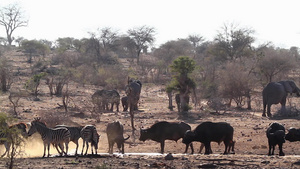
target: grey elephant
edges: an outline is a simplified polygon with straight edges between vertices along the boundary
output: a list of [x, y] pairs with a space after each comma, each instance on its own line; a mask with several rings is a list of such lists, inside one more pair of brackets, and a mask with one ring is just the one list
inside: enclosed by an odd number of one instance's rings
[[290, 93], [290, 94], [295, 93], [298, 95], [296, 96], [300, 96], [300, 90], [293, 81], [281, 81], [277, 82], [271, 82], [264, 88], [262, 92], [263, 98], [263, 112], [262, 116], [265, 117], [266, 117], [266, 105], [267, 107], [267, 113], [268, 117], [271, 117], [272, 115], [270, 112], [271, 106], [272, 104], [276, 104], [280, 103], [281, 105], [281, 112], [285, 112], [286, 110], [285, 108], [287, 95]]

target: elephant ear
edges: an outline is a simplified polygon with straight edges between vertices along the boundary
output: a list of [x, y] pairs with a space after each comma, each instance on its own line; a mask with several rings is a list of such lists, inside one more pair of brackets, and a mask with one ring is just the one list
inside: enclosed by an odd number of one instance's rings
[[296, 85], [292, 83], [295, 83], [291, 81], [283, 81], [279, 82], [284, 86], [286, 92], [288, 93], [292, 93], [293, 91], [293, 86], [294, 86]]

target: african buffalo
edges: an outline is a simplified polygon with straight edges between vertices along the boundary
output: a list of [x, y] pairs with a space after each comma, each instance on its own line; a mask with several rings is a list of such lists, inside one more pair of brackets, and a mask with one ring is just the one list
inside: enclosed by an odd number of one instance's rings
[[116, 122], [109, 123], [106, 130], [108, 141], [109, 147], [109, 151], [108, 151], [111, 155], [113, 152], [113, 147], [115, 143], [116, 143], [119, 150], [120, 153], [121, 151], [123, 155], [124, 153], [124, 142], [131, 136], [129, 136], [126, 138], [125, 139], [123, 135], [124, 131], [123, 125], [118, 121], [114, 121]]
[[[149, 139], [160, 143], [161, 147], [161, 152], [163, 155], [164, 151], [164, 148], [165, 140], [173, 140], [177, 142], [181, 137], [182, 139], [184, 135], [187, 130], [191, 130], [191, 127], [187, 124], [183, 122], [173, 122], [161, 121], [163, 122], [158, 122], [151, 126], [150, 128], [146, 129], [141, 129], [140, 132], [140, 136], [139, 140], [141, 141], [145, 141]], [[191, 151], [192, 155], [194, 151], [193, 146], [192, 144], [188, 143], [187, 145], [186, 143], [186, 148], [184, 153], [186, 153], [188, 149], [189, 144], [190, 145], [192, 152]]]
[[225, 149], [224, 154], [228, 154], [230, 148], [230, 144], [233, 144], [233, 134], [234, 130], [232, 126], [229, 124], [225, 122], [220, 122], [216, 123], [210, 122], [204, 122], [199, 125], [192, 131], [190, 131], [190, 130], [186, 132], [183, 138], [183, 143], [188, 144], [192, 143], [194, 141], [198, 141], [204, 144], [205, 148], [205, 154], [210, 154], [211, 152], [211, 147], [210, 143], [213, 141], [219, 143], [223, 141], [225, 145]]
[[288, 132], [285, 137], [285, 139], [291, 142], [300, 141], [300, 129], [292, 128], [291, 127], [288, 131]]
[[285, 154], [283, 153], [282, 148], [283, 143], [285, 143], [285, 130], [284, 126], [276, 122], [270, 124], [266, 132], [267, 137], [268, 139], [269, 151], [268, 155], [274, 155], [275, 146], [278, 145], [279, 147], [279, 154], [280, 156], [284, 156]]

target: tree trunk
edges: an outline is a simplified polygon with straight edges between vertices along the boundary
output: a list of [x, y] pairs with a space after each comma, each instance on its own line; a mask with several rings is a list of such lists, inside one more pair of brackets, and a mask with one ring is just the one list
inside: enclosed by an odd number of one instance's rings
[[168, 92], [169, 104], [169, 108], [172, 112], [173, 111], [172, 98], [172, 94], [173, 96], [172, 92]]
[[252, 109], [251, 104], [251, 95], [249, 93], [247, 96], [247, 109], [250, 110]]
[[189, 110], [188, 107], [187, 97], [189, 97], [187, 93], [188, 92], [182, 93], [180, 91], [180, 106], [181, 104], [180, 108], [180, 112], [183, 113], [188, 111]]

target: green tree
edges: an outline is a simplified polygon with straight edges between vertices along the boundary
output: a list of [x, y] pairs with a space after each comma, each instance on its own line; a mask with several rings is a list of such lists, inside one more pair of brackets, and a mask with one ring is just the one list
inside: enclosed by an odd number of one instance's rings
[[37, 99], [38, 93], [38, 88], [40, 84], [41, 79], [45, 77], [48, 74], [44, 72], [34, 75], [31, 79], [29, 79], [25, 85], [25, 89], [29, 90], [35, 97], [35, 99]]
[[25, 40], [23, 41], [22, 42], [21, 46], [24, 50], [24, 52], [28, 57], [27, 63], [28, 61], [28, 63], [32, 63], [32, 59], [34, 55], [35, 56], [41, 55], [45, 56], [49, 51], [50, 50], [48, 46], [44, 44], [43, 43], [36, 40]]
[[189, 57], [185, 56], [181, 56], [176, 59], [173, 62], [171, 66], [171, 70], [174, 74], [174, 75], [171, 82], [167, 87], [167, 91], [173, 90], [178, 91], [179, 91], [181, 108], [180, 112], [186, 112], [189, 110], [189, 106], [186, 99], [191, 91], [195, 92], [196, 85], [194, 81], [190, 76], [190, 75], [194, 70], [196, 65], [194, 60]]
[[162, 74], [169, 73], [169, 68], [168, 66], [172, 64], [172, 61], [176, 58], [180, 56], [193, 56], [192, 50], [193, 52], [193, 47], [191, 43], [188, 40], [184, 39], [179, 39], [175, 41], [174, 40], [170, 41], [167, 42], [163, 44], [158, 48], [153, 51], [153, 55], [159, 60], [156, 63], [157, 75], [156, 79], [160, 80], [160, 77], [158, 77]]
[[20, 7], [18, 7], [15, 3], [14, 5], [10, 5], [1, 9], [0, 10], [0, 25], [4, 26], [5, 27], [8, 44], [11, 45], [14, 39], [13, 39], [12, 35], [15, 30], [20, 27], [24, 27], [27, 26], [28, 22], [28, 20], [24, 19], [24, 15]]

